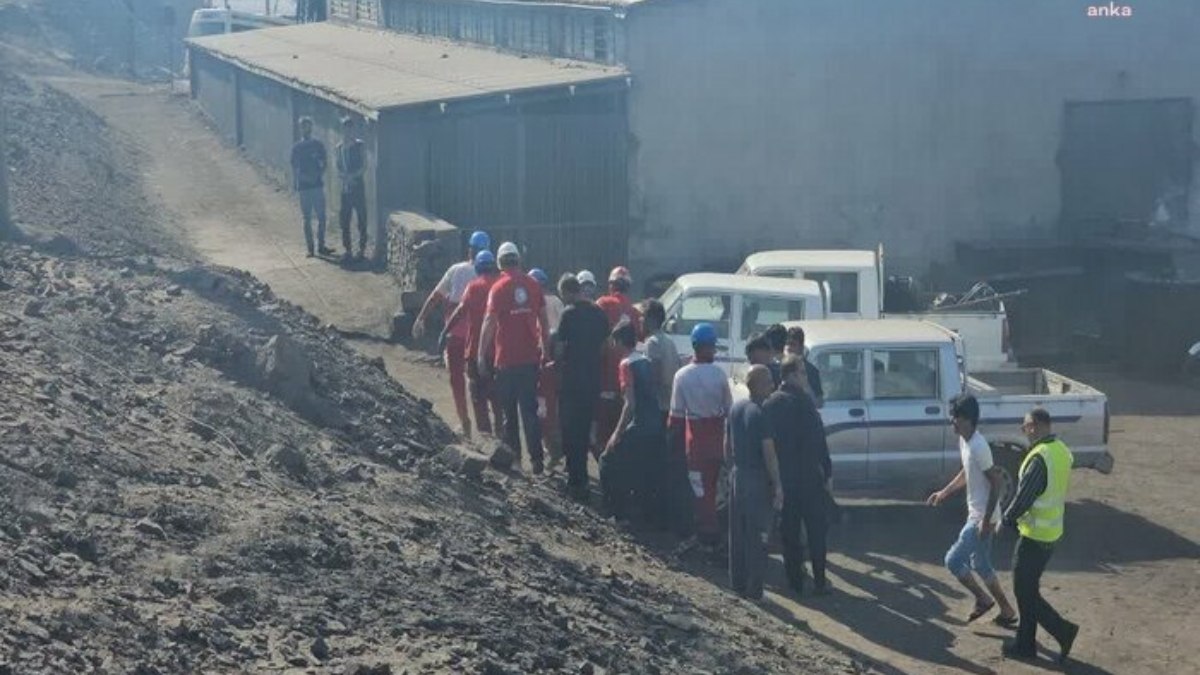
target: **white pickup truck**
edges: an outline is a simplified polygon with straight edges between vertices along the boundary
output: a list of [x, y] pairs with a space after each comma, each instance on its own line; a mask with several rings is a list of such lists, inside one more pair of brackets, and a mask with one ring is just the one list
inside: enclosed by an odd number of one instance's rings
[[756, 253], [746, 258], [737, 274], [811, 280], [822, 283], [828, 295], [829, 317], [833, 319], [878, 319], [883, 318], [930, 321], [946, 327], [962, 337], [968, 366], [977, 369], [994, 369], [1013, 365], [1009, 341], [1008, 319], [1002, 300], [990, 298], [986, 291], [977, 299], [973, 296], [965, 303], [935, 307], [923, 312], [884, 313], [884, 276], [881, 252], [861, 250], [776, 250]]
[[[942, 326], [927, 322], [900, 320], [858, 321], [832, 320], [804, 322], [810, 361], [820, 370], [825, 397], [822, 412], [833, 462], [835, 486], [840, 490], [923, 490], [941, 486], [961, 468], [957, 439], [949, 422], [949, 400], [966, 390], [976, 395], [981, 407], [980, 431], [993, 447], [995, 462], [1004, 469], [1006, 486], [1000, 502], [1005, 505], [1012, 498], [1015, 475], [1028, 445], [1019, 428], [1026, 412], [1041, 406], [1051, 413], [1055, 433], [1066, 442], [1074, 454], [1074, 468], [1093, 468], [1109, 474], [1114, 462], [1107, 448], [1109, 413], [1106, 395], [1088, 386], [1045, 369], [1011, 369], [967, 375], [962, 366], [959, 337]], [[734, 399], [748, 395], [740, 380], [745, 367], [734, 370]]]
[[682, 360], [690, 360], [693, 351], [690, 341], [691, 330], [699, 323], [711, 323], [718, 333], [717, 360], [728, 372], [733, 365], [746, 363], [745, 346], [750, 336], [764, 331], [772, 324], [803, 320], [818, 320], [826, 318], [824, 294], [816, 282], [784, 280], [774, 278], [712, 273], [697, 273], [680, 276], [660, 297], [665, 310], [664, 332], [671, 337]]

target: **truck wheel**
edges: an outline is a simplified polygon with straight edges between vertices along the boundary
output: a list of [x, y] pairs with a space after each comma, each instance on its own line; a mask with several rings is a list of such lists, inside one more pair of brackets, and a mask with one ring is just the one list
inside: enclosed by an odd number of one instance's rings
[[1024, 457], [1025, 449], [1009, 444], [991, 444], [994, 464], [1001, 468], [1002, 478], [999, 504], [1002, 512], [1006, 510], [1015, 497], [1019, 474], [1020, 465]]

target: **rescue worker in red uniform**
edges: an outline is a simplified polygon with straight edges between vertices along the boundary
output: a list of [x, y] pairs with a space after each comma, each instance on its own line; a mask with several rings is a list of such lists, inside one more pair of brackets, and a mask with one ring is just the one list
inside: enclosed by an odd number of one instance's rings
[[[503, 427], [503, 416], [491, 373], [481, 373], [477, 364], [483, 322], [490, 290], [500, 277], [493, 254], [489, 250], [479, 251], [474, 260], [474, 269], [477, 276], [467, 286], [458, 307], [447, 321], [443, 334], [454, 331], [461, 325], [465, 327], [466, 335], [464, 354], [470, 393], [477, 429], [480, 433], [491, 434]], [[495, 355], [488, 355], [488, 362], [492, 361]], [[495, 419], [494, 426], [491, 417]], [[489, 407], [492, 413], [490, 418]]]
[[[605, 347], [600, 399], [596, 415], [596, 441], [592, 451], [598, 456], [615, 429], [622, 410], [621, 388], [619, 382], [619, 369], [622, 356], [616, 347], [610, 341]], [[596, 300], [596, 304], [605, 314], [608, 320], [610, 333], [623, 323], [628, 323], [633, 327], [635, 336], [640, 340], [642, 336], [642, 319], [640, 311], [634, 306], [628, 295], [633, 280], [627, 268], [618, 266], [612, 270], [609, 277], [609, 293]]]
[[[467, 258], [449, 267], [438, 284], [429, 295], [415, 320], [412, 330], [413, 340], [420, 341], [425, 333], [428, 314], [435, 306], [442, 305], [444, 312], [443, 317], [446, 322], [461, 302], [462, 297], [468, 284], [475, 279], [475, 258], [480, 252], [490, 249], [490, 237], [484, 231], [475, 231], [470, 238]], [[469, 438], [471, 434], [471, 424], [467, 405], [465, 348], [467, 324], [460, 324], [453, 330], [443, 332], [446, 337], [443, 354], [448, 372], [453, 396], [463, 435]]]
[[714, 363], [718, 336], [712, 324], [702, 323], [696, 325], [691, 334], [694, 352], [693, 362], [682, 368], [675, 374], [668, 425], [675, 453], [681, 441], [687, 462], [688, 476], [693, 492], [697, 535], [705, 544], [716, 545], [719, 541], [716, 499], [718, 480], [723, 461], [726, 418], [732, 406], [732, 397], [726, 373]]

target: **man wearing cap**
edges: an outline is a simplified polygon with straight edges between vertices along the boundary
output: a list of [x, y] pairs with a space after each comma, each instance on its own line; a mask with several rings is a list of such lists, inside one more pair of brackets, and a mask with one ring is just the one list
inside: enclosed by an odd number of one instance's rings
[[[435, 288], [431, 291], [414, 322], [412, 333], [414, 340], [420, 341], [425, 333], [428, 314], [434, 306], [441, 305], [447, 320], [460, 303], [467, 286], [476, 278], [475, 259], [479, 252], [490, 249], [490, 238], [485, 232], [475, 231], [469, 239], [466, 259], [453, 264], [448, 268]], [[444, 357], [449, 374], [450, 384], [463, 435], [469, 438], [471, 434], [471, 424], [468, 409], [465, 374], [466, 370], [465, 354], [468, 324], [459, 321], [453, 329], [445, 332], [446, 338]]]
[[583, 297], [578, 279], [571, 275], [566, 275], [559, 281], [559, 292], [566, 305], [555, 337], [555, 360], [559, 367], [560, 379], [560, 412], [562, 443], [568, 470], [568, 493], [574, 499], [581, 501], [587, 499], [588, 489], [587, 457], [590, 433], [599, 398], [604, 343], [609, 335], [607, 317], [594, 303]]
[[582, 270], [575, 276], [580, 284], [582, 297], [590, 301], [595, 301], [597, 296], [597, 283], [594, 274], [587, 270]]
[[668, 425], [671, 439], [671, 452], [682, 450], [686, 457], [689, 478], [693, 493], [697, 534], [708, 544], [717, 544], [719, 536], [716, 509], [716, 492], [724, 451], [725, 419], [733, 404], [727, 376], [715, 362], [717, 334], [712, 324], [700, 323], [691, 332], [694, 354], [693, 361], [679, 370], [674, 379]]
[[[549, 453], [549, 468], [552, 472], [563, 459], [558, 409], [558, 370], [552, 353], [548, 353], [539, 374], [538, 385], [538, 409], [544, 444]], [[538, 282], [544, 294], [551, 338], [557, 329], [563, 310], [562, 300], [554, 294], [548, 275], [541, 268], [534, 268], [529, 271], [529, 276]]]
[[537, 387], [539, 367], [549, 345], [549, 324], [542, 291], [537, 282], [521, 271], [519, 249], [511, 242], [504, 242], [497, 251], [502, 276], [490, 290], [482, 332], [480, 349], [477, 361], [480, 372], [489, 372], [494, 365], [486, 360], [487, 347], [495, 345], [494, 364], [497, 388], [504, 412], [504, 440], [514, 452], [520, 454], [520, 432], [523, 427], [533, 474], [540, 475], [544, 470], [543, 448], [537, 406]]
[[[605, 346], [605, 358], [599, 405], [596, 416], [596, 445], [595, 450], [598, 455], [604, 444], [612, 435], [621, 413], [622, 406], [619, 381], [619, 365], [622, 358], [614, 343], [608, 342]], [[635, 336], [640, 340], [642, 336], [642, 319], [640, 311], [634, 306], [628, 295], [632, 282], [632, 278], [627, 268], [620, 266], [612, 270], [609, 277], [609, 293], [597, 300], [596, 304], [605, 314], [608, 320], [610, 333], [622, 324], [628, 323], [633, 327]]]
[[[503, 424], [502, 410], [497, 396], [492, 373], [480, 371], [478, 367], [479, 348], [483, 322], [490, 290], [500, 277], [493, 254], [486, 249], [476, 253], [474, 268], [476, 276], [467, 286], [463, 293], [461, 301], [446, 323], [443, 334], [454, 331], [459, 323], [466, 324], [465, 350], [464, 357], [475, 419], [476, 427], [480, 433], [492, 434], [494, 429], [499, 430]], [[494, 427], [489, 416], [489, 405], [495, 420]], [[494, 355], [489, 353], [485, 356], [490, 363]]]

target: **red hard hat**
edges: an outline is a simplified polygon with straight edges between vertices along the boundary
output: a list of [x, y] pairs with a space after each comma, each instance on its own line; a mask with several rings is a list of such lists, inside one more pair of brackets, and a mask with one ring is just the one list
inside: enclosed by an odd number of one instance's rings
[[621, 280], [628, 282], [632, 282], [632, 277], [628, 269], [622, 265], [614, 268], [610, 273], [609, 278], [610, 283]]

